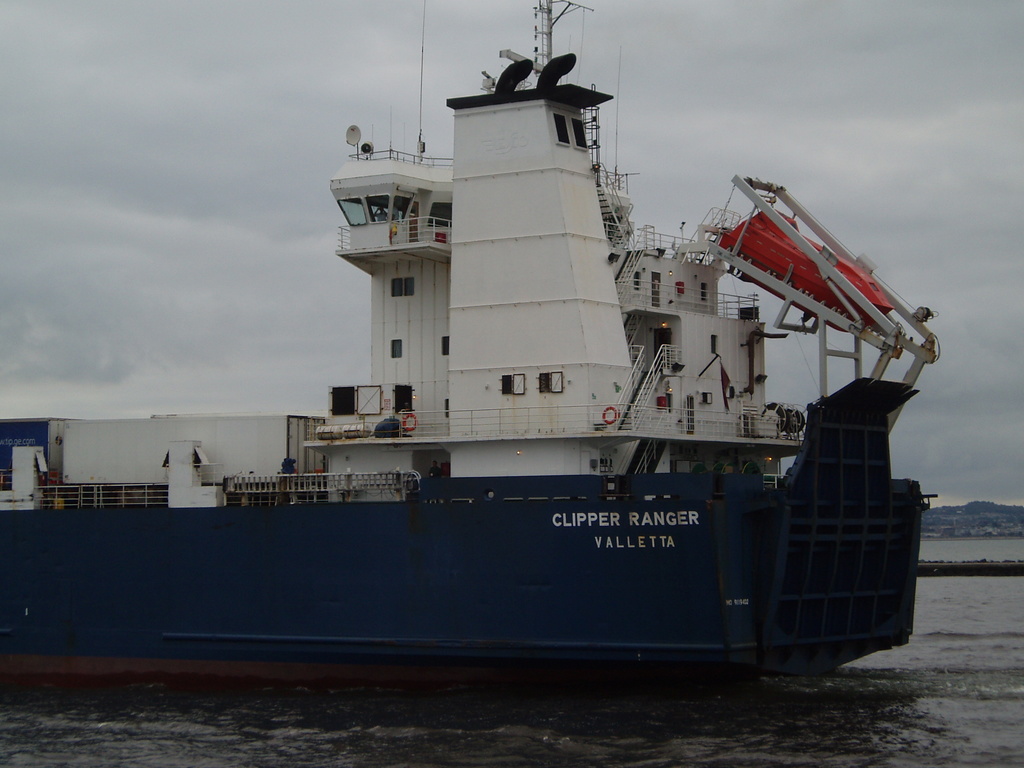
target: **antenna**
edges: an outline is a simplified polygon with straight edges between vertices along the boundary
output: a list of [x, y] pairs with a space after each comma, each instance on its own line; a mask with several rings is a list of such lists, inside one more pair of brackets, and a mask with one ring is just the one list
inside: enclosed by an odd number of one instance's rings
[[619, 113], [621, 102], [622, 49], [621, 44], [619, 49], [616, 91], [615, 124], [614, 137], [614, 166], [617, 172], [618, 165]]
[[359, 127], [353, 124], [346, 130], [346, 142], [353, 147], [358, 147], [361, 137], [361, 131]]
[[423, 12], [421, 28], [421, 51], [420, 72], [419, 95], [419, 128], [417, 148], [417, 156], [422, 162], [425, 151], [425, 144], [423, 140], [423, 90], [424, 74], [425, 40], [426, 6], [426, 0], [423, 0]]
[[[536, 13], [539, 17], [539, 22], [535, 28], [535, 39], [539, 42], [535, 49], [535, 61], [541, 69], [552, 58], [552, 34], [554, 25], [567, 13], [577, 9], [593, 11], [593, 9], [571, 0], [539, 0]], [[556, 17], [552, 18], [554, 5], [565, 5]]]

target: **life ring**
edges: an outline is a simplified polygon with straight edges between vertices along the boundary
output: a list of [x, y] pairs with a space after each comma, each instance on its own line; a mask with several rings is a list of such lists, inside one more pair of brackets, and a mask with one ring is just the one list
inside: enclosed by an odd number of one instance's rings
[[417, 423], [417, 418], [415, 413], [409, 412], [401, 414], [401, 422], [403, 430], [407, 432], [412, 432], [416, 429]]
[[608, 406], [604, 409], [603, 416], [603, 420], [605, 424], [612, 425], [618, 421], [619, 417], [619, 410], [614, 406]]

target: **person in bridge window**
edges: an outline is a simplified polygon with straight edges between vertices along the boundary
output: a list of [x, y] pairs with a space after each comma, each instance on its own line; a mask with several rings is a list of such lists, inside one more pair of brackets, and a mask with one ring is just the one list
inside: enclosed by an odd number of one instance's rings
[[436, 460], [434, 460], [428, 472], [428, 477], [442, 477], [442, 472], [441, 468]]

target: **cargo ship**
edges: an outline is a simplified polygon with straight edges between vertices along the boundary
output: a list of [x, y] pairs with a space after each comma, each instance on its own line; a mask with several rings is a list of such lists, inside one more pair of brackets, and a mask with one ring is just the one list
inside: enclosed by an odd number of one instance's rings
[[[48, 418], [0, 421], [0, 566], [0, 682], [72, 685], [159, 683], [184, 687], [280, 684], [316, 687], [716, 679], [772, 673], [809, 675], [906, 642], [911, 634], [921, 513], [928, 503], [917, 482], [891, 477], [888, 434], [924, 367], [939, 357], [929, 308], [910, 309], [780, 185], [738, 175], [731, 181], [754, 209], [748, 216], [716, 207], [689, 236], [634, 225], [627, 178], [601, 162], [598, 112], [611, 95], [562, 82], [576, 58], [551, 55], [552, 1], [540, 2], [540, 44], [534, 60], [504, 50], [509, 65], [477, 94], [448, 100], [455, 118], [453, 159], [375, 149], [354, 124], [347, 132], [351, 155], [329, 185], [341, 212], [337, 256], [370, 277], [371, 379], [329, 388], [326, 414], [177, 416], [97, 421]], [[794, 333], [820, 337], [821, 397], [805, 407], [769, 393], [765, 348]], [[765, 264], [742, 233], [752, 221], [768, 221], [794, 269]], [[783, 300], [774, 323], [764, 322], [758, 297], [726, 294], [721, 278], [737, 273]], [[854, 370], [848, 384], [830, 389], [825, 373], [835, 356]], [[798, 219], [820, 244], [795, 230]]]

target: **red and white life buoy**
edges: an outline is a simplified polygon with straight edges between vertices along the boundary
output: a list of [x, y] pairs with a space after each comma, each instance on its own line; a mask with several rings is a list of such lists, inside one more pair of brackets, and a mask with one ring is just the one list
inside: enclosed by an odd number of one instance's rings
[[401, 421], [403, 430], [407, 432], [412, 432], [416, 429], [417, 423], [417, 418], [415, 413], [409, 412], [401, 414]]
[[619, 410], [614, 406], [609, 406], [604, 409], [603, 416], [603, 421], [608, 425], [612, 425], [618, 421], [619, 417]]

